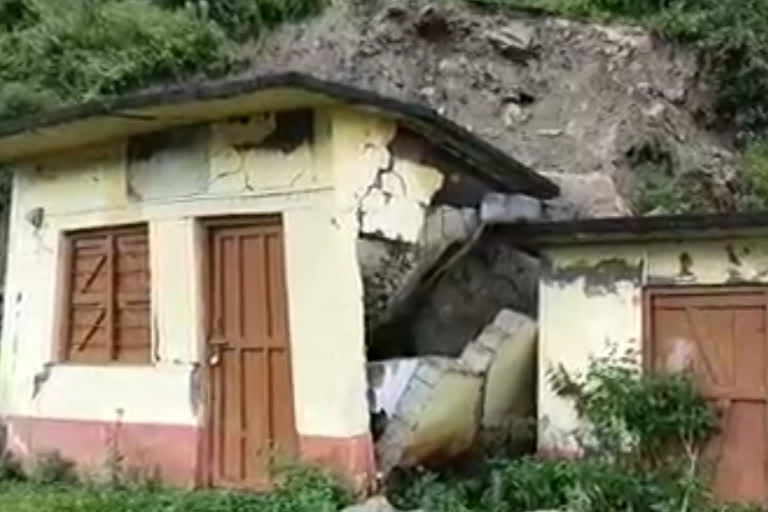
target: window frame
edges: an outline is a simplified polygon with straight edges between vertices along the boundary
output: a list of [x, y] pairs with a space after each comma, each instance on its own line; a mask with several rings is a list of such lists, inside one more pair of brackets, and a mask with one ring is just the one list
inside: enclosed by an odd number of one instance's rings
[[[122, 367], [141, 367], [154, 365], [156, 361], [155, 352], [155, 333], [152, 327], [153, 291], [151, 272], [151, 252], [150, 227], [147, 221], [122, 224], [70, 229], [63, 231], [60, 238], [61, 256], [58, 260], [60, 264], [56, 310], [57, 324], [55, 331], [54, 359], [57, 364], [68, 366], [105, 367], [115, 366]], [[95, 361], [84, 361], [72, 360], [69, 355], [70, 350], [71, 334], [70, 329], [74, 306], [72, 298], [72, 293], [75, 258], [74, 244], [79, 239], [95, 235], [111, 236], [113, 240], [118, 235], [140, 233], [146, 236], [147, 254], [146, 267], [149, 274], [149, 281], [147, 289], [147, 319], [149, 328], [148, 357], [142, 361], [122, 361], [114, 356], [110, 359]], [[112, 275], [109, 293], [113, 313], [117, 311], [118, 292], [114, 283], [115, 277], [114, 263], [112, 261]], [[116, 349], [116, 335], [110, 341], [113, 354]], [[114, 260], [117, 255], [117, 248], [106, 258]]]

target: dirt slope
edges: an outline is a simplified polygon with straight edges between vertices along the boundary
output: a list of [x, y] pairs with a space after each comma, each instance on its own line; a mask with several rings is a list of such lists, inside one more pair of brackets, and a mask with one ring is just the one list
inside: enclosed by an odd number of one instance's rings
[[[428, 104], [502, 148], [536, 170], [554, 176], [585, 216], [625, 213], [632, 209], [637, 171], [667, 173], [697, 173], [705, 183], [706, 202], [719, 209], [728, 208], [733, 199], [729, 196], [735, 158], [722, 137], [700, 128], [711, 113], [710, 91], [694, 54], [633, 27], [596, 25], [518, 12], [495, 12], [471, 8], [457, 0], [434, 2], [423, 0], [342, 0], [323, 15], [303, 24], [284, 27], [261, 42], [241, 48], [242, 56], [251, 61], [251, 74], [274, 70], [297, 69]], [[673, 164], [673, 169], [655, 169], [653, 155], [661, 151]], [[651, 159], [651, 166], [637, 165], [638, 157]]]

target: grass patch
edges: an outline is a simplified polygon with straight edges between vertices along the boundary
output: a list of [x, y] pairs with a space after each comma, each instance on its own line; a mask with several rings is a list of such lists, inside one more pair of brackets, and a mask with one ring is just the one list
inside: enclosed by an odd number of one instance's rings
[[69, 481], [57, 482], [23, 481], [16, 478], [0, 481], [0, 510], [11, 512], [249, 512], [335, 512], [351, 503], [351, 495], [341, 483], [327, 474], [313, 468], [295, 467], [283, 473], [281, 484], [274, 492], [259, 495], [250, 493], [206, 490], [189, 492], [144, 485], [106, 486]]
[[691, 44], [699, 48], [714, 61], [717, 70], [718, 94], [717, 112], [722, 121], [737, 128], [739, 139], [744, 142], [763, 135], [768, 127], [768, 3], [763, 0], [494, 0], [467, 0], [474, 4], [501, 7], [533, 8], [560, 15], [602, 20], [617, 19], [638, 23], [669, 38]]
[[264, 31], [286, 21], [296, 20], [317, 12], [324, 6], [326, 0], [232, 0], [210, 1], [166, 0], [0, 0], [0, 118], [12, 118], [64, 104], [115, 95], [161, 82], [177, 81], [194, 74], [221, 75], [233, 67], [230, 49], [235, 42], [250, 37], [257, 37]]

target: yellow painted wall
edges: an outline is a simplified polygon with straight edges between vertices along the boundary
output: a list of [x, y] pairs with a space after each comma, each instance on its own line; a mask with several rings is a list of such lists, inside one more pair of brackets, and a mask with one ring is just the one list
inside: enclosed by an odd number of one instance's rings
[[[0, 410], [3, 414], [51, 418], [198, 425], [202, 422], [202, 412], [195, 402], [194, 368], [201, 362], [203, 342], [201, 276], [203, 253], [200, 217], [240, 214], [283, 214], [297, 427], [301, 435], [348, 437], [368, 432], [364, 344], [362, 286], [356, 252], [360, 199], [391, 156], [386, 146], [396, 132], [394, 122], [337, 109], [315, 112], [315, 138], [289, 154], [276, 150], [253, 149], [275, 127], [273, 114], [255, 114], [249, 123], [220, 123], [208, 126], [194, 152], [168, 153], [160, 158], [165, 176], [145, 174], [138, 179], [129, 166], [126, 141], [20, 163], [14, 180], [3, 336], [0, 357]], [[153, 346], [156, 359], [151, 365], [127, 367], [94, 367], [54, 363], [56, 293], [62, 273], [61, 250], [64, 231], [137, 222], [149, 223]], [[415, 184], [401, 199], [420, 206], [440, 187], [441, 175], [432, 169], [411, 168], [401, 161], [400, 166]], [[421, 229], [422, 217], [402, 219], [385, 208], [376, 214], [397, 237], [410, 238]], [[34, 208], [43, 208], [43, 223], [38, 230], [26, 220]], [[204, 155], [204, 160], [182, 160], [191, 154]]]
[[[768, 241], [760, 239], [751, 240], [687, 241], [664, 243], [580, 246], [547, 250], [545, 255], [550, 266], [541, 280], [540, 289], [539, 389], [538, 394], [539, 444], [541, 449], [570, 452], [578, 449], [573, 433], [581, 429], [571, 403], [555, 395], [547, 383], [547, 369], [561, 364], [571, 372], [585, 371], [591, 355], [608, 355], [612, 345], [619, 355], [629, 350], [635, 353], [640, 364], [642, 337], [642, 289], [650, 285], [711, 285], [768, 282]], [[624, 279], [612, 279], [617, 274]], [[690, 265], [681, 263], [689, 259]]]

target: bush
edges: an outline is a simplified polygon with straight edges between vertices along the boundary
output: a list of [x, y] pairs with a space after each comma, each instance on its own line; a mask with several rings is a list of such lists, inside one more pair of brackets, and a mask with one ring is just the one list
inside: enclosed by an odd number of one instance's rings
[[0, 0], [0, 119], [16, 117], [66, 103], [86, 101], [164, 82], [178, 81], [197, 73], [220, 75], [234, 66], [231, 49], [234, 39], [258, 35], [263, 29], [320, 11], [326, 0]]
[[621, 357], [614, 355], [592, 360], [584, 376], [571, 376], [562, 366], [549, 371], [550, 382], [556, 393], [573, 400], [579, 417], [586, 422], [588, 431], [583, 443], [589, 453], [623, 465], [638, 466], [643, 469], [658, 470], [668, 467], [671, 458], [685, 457], [696, 451], [717, 431], [718, 421], [717, 413], [699, 392], [691, 377], [683, 374], [642, 372], [635, 355], [630, 352]]
[[144, 0], [65, 0], [54, 2], [34, 2], [39, 22], [0, 34], [0, 112], [9, 117], [44, 108], [52, 103], [87, 100], [164, 80], [175, 80], [191, 72], [206, 69], [211, 63], [224, 59], [224, 35], [215, 25], [200, 20], [185, 11], [170, 11], [161, 9]]

